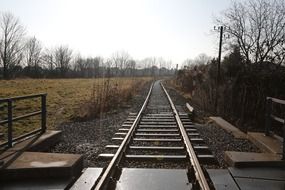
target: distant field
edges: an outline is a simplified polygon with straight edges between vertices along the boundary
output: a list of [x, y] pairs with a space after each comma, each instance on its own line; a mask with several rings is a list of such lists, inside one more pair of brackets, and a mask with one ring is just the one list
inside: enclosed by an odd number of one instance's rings
[[[19, 96], [41, 93], [47, 93], [47, 107], [48, 115], [47, 124], [48, 128], [53, 128], [58, 124], [69, 121], [76, 116], [76, 112], [83, 103], [90, 99], [93, 89], [100, 85], [104, 84], [104, 79], [22, 79], [20, 80], [0, 80], [0, 98]], [[15, 123], [13, 134], [16, 136], [24, 132], [28, 132], [35, 128], [39, 127], [40, 123], [38, 115], [32, 118], [34, 119], [26, 119]], [[28, 112], [35, 111], [40, 109], [40, 99], [32, 101], [30, 100], [16, 102], [14, 110], [16, 110], [14, 116], [21, 115]], [[114, 83], [117, 84], [118, 88], [122, 90], [127, 89], [151, 80], [151, 78], [146, 77], [142, 78], [113, 78], [110, 83]], [[4, 119], [7, 115], [7, 107], [0, 104], [0, 120]], [[0, 132], [5, 132], [0, 125]]]

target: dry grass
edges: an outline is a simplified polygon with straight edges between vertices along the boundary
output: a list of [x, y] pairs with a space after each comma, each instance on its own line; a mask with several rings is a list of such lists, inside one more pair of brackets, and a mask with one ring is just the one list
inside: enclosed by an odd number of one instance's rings
[[[0, 82], [0, 98], [19, 96], [40, 93], [47, 93], [47, 108], [48, 114], [47, 125], [49, 129], [61, 123], [70, 121], [74, 118], [77, 118], [78, 109], [94, 95], [93, 92], [94, 84], [104, 84], [104, 79], [23, 79], [19, 80], [8, 80], [10, 81], [2, 80]], [[114, 78], [110, 79], [111, 85], [115, 83], [120, 92], [128, 91], [126, 89], [131, 89], [136, 85], [142, 82], [144, 83], [151, 80], [151, 78], [144, 77], [146, 78]], [[32, 117], [33, 118], [15, 122], [13, 129], [15, 136], [39, 127], [40, 125], [39, 116]], [[32, 100], [19, 101], [14, 104], [15, 116], [34, 111], [40, 110], [40, 99], [31, 101]], [[0, 108], [0, 121], [6, 117], [7, 107], [2, 105]], [[3, 127], [0, 126], [1, 128], [3, 133]]]

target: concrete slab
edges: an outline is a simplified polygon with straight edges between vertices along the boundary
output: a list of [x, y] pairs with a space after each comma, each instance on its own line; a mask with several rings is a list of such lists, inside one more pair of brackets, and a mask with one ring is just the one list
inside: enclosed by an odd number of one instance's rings
[[123, 168], [120, 178], [117, 182], [116, 186], [116, 190], [135, 190], [133, 189], [140, 190], [175, 190], [173, 189], [182, 190], [187, 190], [192, 189], [192, 184], [188, 182], [187, 174], [187, 170], [181, 169], [153, 169], [131, 168]]
[[0, 189], [3, 190], [37, 190], [41, 189], [50, 190], [62, 190], [67, 189], [69, 185], [73, 180], [70, 178], [58, 178], [54, 179], [41, 179], [33, 180], [35, 179], [26, 180], [28, 179], [22, 180], [17, 180], [15, 184], [15, 182], [7, 181], [1, 182]]
[[44, 153], [39, 152], [23, 152], [12, 162], [4, 169], [0, 170], [0, 180], [12, 179], [29, 178], [49, 177], [56, 178], [54, 177], [78, 176], [83, 168], [83, 158], [81, 155], [71, 154]]
[[265, 134], [263, 133], [253, 132], [249, 132], [248, 135], [248, 139], [259, 148], [264, 152], [272, 153], [277, 154], [282, 154], [282, 149], [283, 145], [281, 140], [273, 136], [265, 136]]
[[228, 133], [232, 134], [235, 138], [242, 139], [246, 139], [247, 137], [247, 135], [243, 132], [241, 131], [237, 128], [222, 118], [220, 117], [209, 117], [210, 119], [211, 120], [218, 126], [222, 128], [228, 132]]
[[48, 149], [52, 146], [53, 146], [60, 141], [62, 131], [53, 131], [49, 130], [43, 134], [39, 134], [25, 140], [16, 144], [11, 148], [3, 148], [0, 152], [0, 160], [4, 162], [4, 166], [13, 162], [16, 158], [20, 156], [20, 154], [26, 151], [44, 151]]
[[237, 168], [229, 167], [228, 169], [233, 177], [248, 178], [263, 179], [270, 180], [274, 180], [285, 181], [285, 167], [259, 167], [241, 168]]
[[226, 151], [225, 154], [225, 160], [230, 166], [241, 167], [261, 166], [285, 166], [285, 161], [280, 159], [283, 157], [280, 155], [273, 154], [267, 153], [262, 153], [244, 152]]
[[231, 175], [227, 169], [207, 169], [207, 171], [209, 175], [214, 186], [215, 190], [239, 190], [238, 186], [237, 185]]
[[285, 183], [284, 181], [266, 180], [262, 179], [258, 179], [240, 178], [235, 178], [236, 181], [241, 190], [284, 190], [285, 188]]
[[91, 189], [97, 180], [101, 173], [103, 169], [104, 168], [87, 168], [84, 172], [73, 185], [71, 188], [71, 190]]

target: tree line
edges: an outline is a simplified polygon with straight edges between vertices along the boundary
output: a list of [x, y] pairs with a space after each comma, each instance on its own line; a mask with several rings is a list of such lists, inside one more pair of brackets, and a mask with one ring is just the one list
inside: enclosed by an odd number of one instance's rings
[[116, 76], [142, 76], [165, 75], [170, 75], [174, 73], [174, 69], [171, 68], [172, 64], [171, 61], [166, 61], [162, 58], [150, 57], [139, 61], [135, 60], [125, 51], [119, 51], [112, 54], [110, 58], [96, 57], [83, 57], [78, 53], [74, 53], [72, 49], [65, 45], [60, 45], [53, 48], [44, 48], [41, 42], [35, 37], [27, 37], [25, 29], [18, 19], [10, 13], [3, 12], [0, 16], [0, 79], [10, 79], [18, 77], [43, 78], [52, 78], [81, 77], [86, 78], [107, 76], [111, 77]]
[[[203, 54], [192, 60], [186, 60], [184, 63], [184, 68], [178, 71], [177, 80], [184, 90], [190, 92], [192, 96], [192, 103], [197, 106], [208, 112], [218, 114], [245, 130], [253, 126], [262, 130], [265, 122], [264, 122], [266, 99], [267, 96], [285, 99], [285, 0], [250, 0], [248, 1], [236, 1], [216, 19], [216, 24], [224, 27], [227, 38], [224, 39], [223, 48], [223, 52], [227, 54], [221, 62], [220, 67], [220, 72], [218, 72], [218, 60]], [[284, 111], [278, 110], [279, 115], [282, 119]]]

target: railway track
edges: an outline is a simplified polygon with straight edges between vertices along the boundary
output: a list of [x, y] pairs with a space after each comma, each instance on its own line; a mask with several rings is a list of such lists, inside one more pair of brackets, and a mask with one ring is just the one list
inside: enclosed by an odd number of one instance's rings
[[97, 190], [106, 189], [125, 189], [123, 188], [118, 188], [118, 182], [122, 175], [122, 168], [151, 168], [160, 172], [165, 171], [183, 169], [187, 171], [187, 189], [200, 189], [207, 190], [212, 188], [201, 164], [215, 163], [214, 157], [211, 153], [200, 137], [195, 126], [191, 121], [188, 114], [180, 107], [176, 108], [168, 93], [159, 80], [152, 84], [146, 99], [139, 113], [131, 113], [122, 126], [112, 139], [114, 143], [106, 146], [107, 153], [98, 155], [102, 159], [110, 159], [109, 165], [103, 170], [100, 176], [94, 184], [93, 189]]

